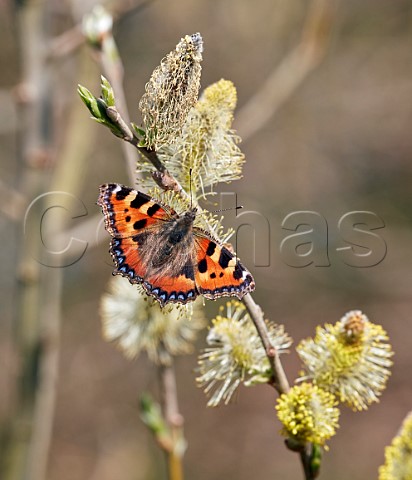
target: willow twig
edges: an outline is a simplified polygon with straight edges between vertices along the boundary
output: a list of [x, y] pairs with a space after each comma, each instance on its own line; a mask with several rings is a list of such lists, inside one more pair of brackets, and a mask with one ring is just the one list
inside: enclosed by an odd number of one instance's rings
[[169, 480], [183, 480], [183, 476], [182, 457], [183, 453], [182, 442], [184, 442], [182, 429], [183, 423], [183, 418], [179, 411], [177, 395], [176, 380], [172, 359], [170, 359], [170, 364], [159, 366], [161, 397], [161, 401], [163, 413], [171, 434], [171, 444], [169, 449], [165, 450], [168, 460], [168, 466]]
[[[41, 336], [43, 351], [39, 366], [40, 377], [34, 413], [33, 430], [32, 438], [28, 460], [28, 468], [31, 480], [43, 480], [46, 476], [49, 453], [51, 442], [57, 391], [58, 372], [60, 353], [60, 331], [63, 318], [61, 304], [64, 275], [64, 256], [62, 255], [55, 259], [60, 260], [61, 264], [49, 269], [42, 280], [43, 299], [41, 317]], [[82, 181], [85, 177], [84, 173], [88, 165], [86, 160], [89, 156], [92, 145], [93, 136], [86, 131], [91, 122], [84, 126], [84, 116], [80, 114], [81, 108], [77, 103], [72, 105], [71, 120], [65, 131], [64, 143], [56, 160], [56, 164], [49, 187], [50, 191], [58, 191], [64, 188], [74, 194], [79, 193], [82, 187]], [[46, 233], [49, 238], [54, 238], [64, 230], [67, 222], [65, 217], [57, 217]], [[82, 55], [80, 64], [83, 69], [79, 76], [88, 76], [90, 65]], [[46, 199], [43, 206], [45, 211], [54, 206]]]
[[[83, 33], [81, 24], [79, 23], [51, 40], [46, 55], [46, 61], [53, 61], [67, 57], [67, 55], [72, 54], [86, 42], [86, 39]], [[145, 0], [137, 4], [132, 3], [131, 5], [124, 4], [120, 8], [116, 8], [113, 12], [114, 22], [120, 22], [126, 18], [130, 19], [130, 16], [139, 12], [154, 2], [156, 0]]]
[[252, 319], [260, 337], [273, 372], [273, 385], [280, 394], [289, 392], [289, 383], [280, 360], [280, 359], [277, 349], [271, 343], [268, 330], [266, 326], [262, 310], [258, 304], [257, 305], [250, 294], [248, 294], [243, 298], [243, 302], [247, 309], [249, 314]]
[[[40, 326], [41, 310], [41, 295], [42, 291], [40, 265], [33, 259], [38, 257], [41, 246], [41, 239], [37, 236], [30, 241], [25, 237], [19, 246], [16, 293], [15, 322], [16, 328], [15, 347], [21, 361], [15, 402], [9, 416], [10, 420], [8, 429], [4, 434], [6, 440], [0, 466], [0, 477], [7, 480], [18, 480], [28, 477], [27, 463], [34, 426], [34, 413], [36, 402], [38, 373], [36, 369], [42, 350]], [[19, 34], [18, 38], [22, 84], [29, 86], [31, 94], [29, 101], [18, 105], [18, 117], [19, 131], [17, 160], [23, 170], [19, 174], [19, 188], [29, 200], [44, 192], [48, 179], [47, 171], [44, 167], [43, 160], [50, 160], [47, 147], [49, 142], [50, 126], [45, 107], [47, 99], [45, 93], [49, 85], [48, 73], [44, 68], [41, 55], [44, 48], [46, 34], [40, 26], [45, 24], [46, 1], [26, 3], [16, 10], [16, 27]]]

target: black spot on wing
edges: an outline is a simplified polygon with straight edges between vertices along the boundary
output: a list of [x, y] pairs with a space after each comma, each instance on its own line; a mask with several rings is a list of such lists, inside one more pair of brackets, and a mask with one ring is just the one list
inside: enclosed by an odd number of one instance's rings
[[243, 274], [243, 270], [241, 264], [238, 262], [235, 267], [233, 274], [234, 279], [238, 280], [242, 278]]
[[211, 256], [214, 254], [216, 247], [216, 243], [210, 241], [206, 251], [206, 255]]
[[145, 227], [147, 223], [147, 221], [146, 219], [142, 219], [135, 222], [134, 221], [133, 227], [136, 231], [137, 230], [141, 229]]
[[151, 217], [161, 208], [161, 206], [157, 204], [153, 204], [152, 206], [147, 209], [147, 215]]
[[121, 187], [121, 189], [120, 190], [116, 192], [116, 200], [120, 201], [125, 199], [130, 193], [132, 189], [127, 187]]
[[130, 222], [131, 218], [130, 214], [129, 216], [128, 214], [125, 218], [126, 223], [127, 222]]
[[233, 257], [233, 256], [229, 251], [229, 250], [224, 247], [223, 247], [220, 254], [219, 261], [219, 265], [224, 269], [228, 267], [230, 261]]
[[217, 273], [213, 272], [210, 274], [210, 278], [214, 279], [215, 277], [216, 279], [216, 274]]
[[194, 274], [194, 270], [192, 265], [188, 264], [183, 267], [183, 269], [182, 273], [185, 277], [194, 281], [195, 277]]
[[140, 192], [138, 192], [133, 200], [131, 201], [130, 206], [133, 208], [138, 209], [140, 208], [151, 200], [150, 197]]
[[207, 270], [207, 263], [206, 258], [203, 258], [198, 264], [198, 269], [200, 273], [205, 273]]

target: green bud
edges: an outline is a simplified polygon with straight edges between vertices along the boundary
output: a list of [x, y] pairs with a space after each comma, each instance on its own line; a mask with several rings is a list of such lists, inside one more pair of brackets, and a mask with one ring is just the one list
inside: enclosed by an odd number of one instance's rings
[[97, 102], [97, 100], [87, 88], [82, 86], [83, 85], [78, 85], [78, 87], [77, 91], [80, 97], [84, 103], [87, 107], [94, 118], [101, 118], [101, 114], [99, 106]]
[[156, 435], [162, 435], [168, 432], [168, 427], [167, 429], [166, 423], [162, 415], [160, 407], [153, 399], [149, 394], [145, 393], [140, 398], [140, 415], [142, 420], [149, 429]]
[[131, 125], [132, 129], [136, 135], [139, 139], [142, 144], [143, 142], [143, 144], [139, 146], [144, 146], [144, 145], [146, 141], [146, 134], [145, 130], [137, 126], [135, 123], [131, 122]]
[[80, 97], [89, 110], [94, 120], [99, 123], [109, 128], [112, 132], [112, 133], [118, 137], [123, 138], [123, 133], [116, 123], [111, 120], [107, 113], [108, 108], [114, 107], [114, 96], [112, 88], [109, 82], [102, 76], [102, 93], [103, 99], [95, 97], [88, 89], [80, 85], [79, 84], [77, 90]]
[[101, 80], [102, 96], [105, 103], [108, 107], [113, 106], [115, 106], [115, 99], [113, 89], [111, 85], [107, 79], [102, 75]]

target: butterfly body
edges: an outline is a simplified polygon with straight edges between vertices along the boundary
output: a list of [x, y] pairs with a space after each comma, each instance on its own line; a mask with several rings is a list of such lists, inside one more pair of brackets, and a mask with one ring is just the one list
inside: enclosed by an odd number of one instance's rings
[[145, 194], [118, 184], [106, 184], [101, 186], [98, 202], [104, 212], [106, 229], [112, 237], [110, 251], [116, 266], [114, 273], [127, 277], [131, 283], [141, 283], [147, 293], [153, 296], [163, 305], [170, 302], [183, 303], [194, 300], [199, 294], [213, 300], [222, 296], [236, 296], [240, 298], [254, 289], [254, 282], [251, 275], [227, 248], [222, 245], [207, 232], [193, 225], [197, 212], [196, 208], [191, 209], [181, 215]]

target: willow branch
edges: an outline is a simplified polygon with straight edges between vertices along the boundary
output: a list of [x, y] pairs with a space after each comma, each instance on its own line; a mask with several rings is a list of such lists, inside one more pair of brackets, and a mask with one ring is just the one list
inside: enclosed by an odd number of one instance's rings
[[[34, 412], [33, 433], [28, 464], [31, 480], [43, 480], [46, 476], [51, 441], [57, 391], [58, 373], [60, 353], [60, 332], [63, 318], [61, 304], [64, 276], [64, 256], [57, 258], [62, 263], [47, 270], [42, 280], [43, 299], [41, 320], [43, 353], [40, 364], [40, 380], [36, 400], [36, 407]], [[93, 142], [92, 130], [90, 123], [85, 121], [81, 106], [76, 102], [72, 106], [70, 114], [70, 121], [67, 126], [63, 145], [59, 152], [49, 187], [50, 191], [59, 191], [65, 189], [73, 194], [80, 193], [88, 164], [87, 159], [90, 155]], [[67, 228], [66, 217], [60, 216], [54, 220], [53, 224], [42, 230], [49, 238], [54, 238]], [[90, 63], [83, 54], [80, 59], [80, 78], [89, 77]], [[45, 212], [55, 204], [50, 200], [46, 200], [43, 207]]]
[[183, 473], [182, 460], [183, 452], [182, 443], [184, 442], [182, 429], [183, 425], [183, 418], [179, 411], [177, 395], [176, 380], [172, 359], [170, 359], [170, 364], [159, 366], [161, 397], [162, 411], [170, 431], [172, 441], [169, 449], [165, 449], [168, 460], [168, 466], [169, 480], [183, 480]]
[[275, 346], [271, 343], [262, 310], [258, 304], [257, 305], [250, 294], [248, 294], [243, 298], [243, 302], [246, 307], [251, 318], [256, 328], [265, 349], [266, 354], [271, 366], [273, 374], [273, 381], [270, 383], [275, 387], [279, 394], [286, 393], [290, 390], [289, 383], [280, 360], [279, 354]]
[[122, 139], [133, 146], [144, 156], [150, 161], [155, 169], [153, 176], [156, 183], [164, 190], [172, 190], [183, 197], [188, 198], [189, 197], [180, 184], [169, 172], [154, 150], [151, 150], [146, 147], [139, 145], [139, 139], [134, 135], [127, 122], [121, 115], [117, 109], [117, 107], [107, 107], [106, 112], [111, 121], [116, 125], [121, 134]]
[[[136, 148], [149, 159], [156, 170], [153, 175], [159, 186], [165, 190], [173, 189], [177, 193], [182, 196], [188, 198], [188, 194], [184, 190], [176, 179], [168, 171], [157, 155], [155, 151], [143, 147], [139, 147], [139, 141], [119, 112], [115, 107], [107, 107], [106, 112], [112, 121], [121, 132], [121, 137], [124, 141], [128, 142]], [[273, 380], [272, 384], [280, 394], [289, 391], [289, 385], [276, 348], [271, 344], [261, 308], [255, 303], [251, 295], [249, 294], [242, 299], [254, 323], [260, 337], [273, 372]], [[173, 185], [177, 188], [168, 188]]]

